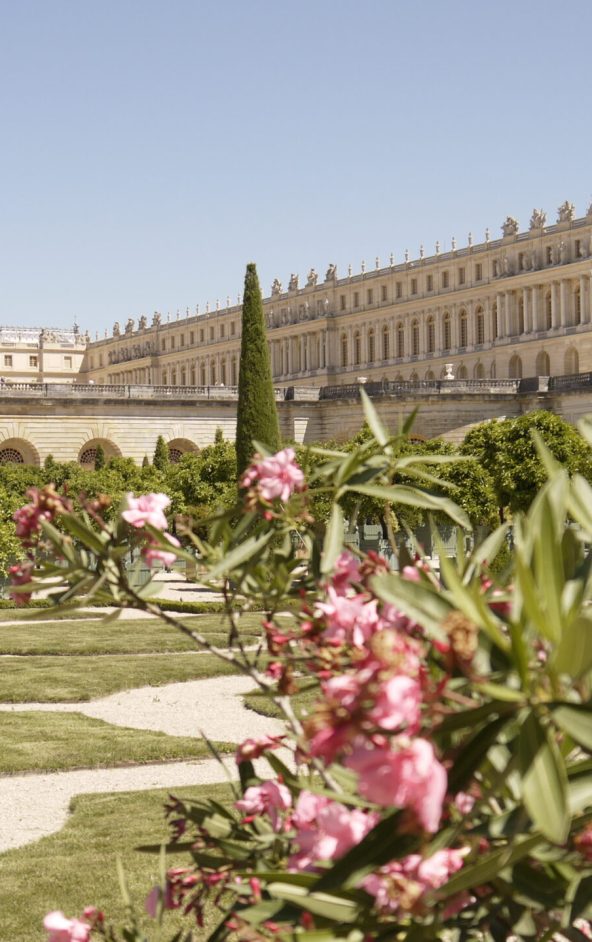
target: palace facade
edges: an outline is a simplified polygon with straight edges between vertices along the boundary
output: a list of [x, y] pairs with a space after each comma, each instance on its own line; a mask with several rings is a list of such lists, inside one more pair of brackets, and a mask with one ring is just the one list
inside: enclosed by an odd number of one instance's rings
[[[299, 275], [293, 273], [285, 290], [277, 278], [264, 302], [274, 381], [278, 386], [317, 386], [347, 384], [360, 380], [409, 381], [438, 379], [451, 374], [460, 380], [572, 374], [592, 370], [592, 204], [584, 217], [576, 218], [574, 206], [566, 201], [559, 209], [556, 221], [548, 226], [545, 211], [535, 209], [525, 232], [511, 216], [502, 224], [502, 237], [474, 244], [469, 236], [468, 245], [441, 252], [439, 244], [430, 256], [421, 249], [418, 257], [382, 266], [377, 258], [373, 267], [341, 277], [332, 264], [321, 279], [312, 268], [301, 286]], [[88, 343], [78, 382], [202, 387], [236, 386], [238, 379], [241, 305], [227, 306], [166, 321], [156, 312], [152, 318], [129, 319], [123, 330], [116, 323], [111, 337]]]

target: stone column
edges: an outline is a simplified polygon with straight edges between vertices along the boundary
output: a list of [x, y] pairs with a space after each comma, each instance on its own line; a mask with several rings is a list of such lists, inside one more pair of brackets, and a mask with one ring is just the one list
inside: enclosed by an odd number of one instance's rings
[[551, 290], [551, 298], [552, 312], [551, 316], [552, 322], [552, 329], [557, 329], [559, 325], [560, 321], [559, 291], [559, 282], [553, 282]]
[[540, 316], [539, 303], [540, 290], [539, 286], [533, 286], [531, 289], [531, 302], [532, 324], [532, 328], [533, 332], [538, 332], [541, 328], [539, 321]]
[[532, 313], [530, 303], [530, 288], [523, 288], [523, 293], [524, 326], [524, 333], [528, 334], [532, 333]]
[[563, 279], [560, 283], [560, 325], [563, 329], [569, 325], [569, 314], [570, 316], [569, 307], [568, 294], [569, 282]]
[[590, 303], [590, 299], [588, 295], [588, 291], [590, 284], [590, 279], [584, 275], [580, 275], [580, 323], [589, 323], [590, 319], [590, 312], [589, 307]]
[[504, 310], [505, 314], [504, 323], [504, 336], [510, 338], [513, 334], [512, 316], [513, 312], [513, 297], [511, 291], [504, 291]]

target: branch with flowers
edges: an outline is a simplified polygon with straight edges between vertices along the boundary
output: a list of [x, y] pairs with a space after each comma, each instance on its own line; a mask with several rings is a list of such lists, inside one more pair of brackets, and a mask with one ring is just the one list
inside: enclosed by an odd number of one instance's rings
[[[233, 804], [171, 798], [168, 809], [172, 847], [187, 846], [187, 866], [167, 869], [146, 900], [147, 914], [162, 923], [170, 909], [186, 914], [189, 928], [170, 939], [298, 940], [304, 942], [391, 940], [577, 940], [592, 938], [592, 617], [590, 606], [592, 591], [592, 489], [581, 476], [569, 477], [537, 442], [549, 478], [526, 515], [514, 521], [512, 566], [503, 581], [495, 583], [488, 567], [506, 541], [507, 527], [500, 527], [470, 553], [451, 560], [441, 553], [439, 574], [421, 557], [394, 573], [378, 554], [356, 555], [344, 548], [343, 505], [363, 496], [446, 514], [461, 527], [468, 521], [454, 503], [431, 492], [439, 462], [402, 453], [402, 437], [390, 437], [367, 399], [363, 401], [373, 438], [352, 454], [325, 453], [314, 482], [333, 502], [329, 523], [323, 531], [310, 515], [305, 481], [290, 449], [255, 459], [242, 478], [237, 507], [210, 520], [207, 543], [188, 530], [181, 546], [168, 535], [164, 495], [132, 496], [108, 524], [95, 502], [78, 515], [52, 491], [37, 492], [16, 520], [27, 558], [14, 574], [19, 598], [50, 586], [60, 608], [105, 598], [117, 605], [157, 612], [148, 588], [133, 589], [124, 562], [131, 540], [148, 562], [198, 551], [209, 583], [223, 588], [229, 621], [229, 648], [219, 650], [168, 614], [162, 616], [208, 649], [233, 662], [273, 699], [286, 718], [286, 735], [243, 742], [236, 754], [238, 780]], [[82, 920], [51, 912], [45, 920], [50, 942], [96, 938], [137, 942], [148, 938], [135, 915], [121, 931], [91, 908]], [[240, 612], [255, 602], [264, 609], [261, 649], [252, 652], [240, 644]], [[305, 691], [312, 705], [303, 716], [294, 705], [293, 695]], [[205, 909], [219, 911], [215, 929], [203, 935]]]

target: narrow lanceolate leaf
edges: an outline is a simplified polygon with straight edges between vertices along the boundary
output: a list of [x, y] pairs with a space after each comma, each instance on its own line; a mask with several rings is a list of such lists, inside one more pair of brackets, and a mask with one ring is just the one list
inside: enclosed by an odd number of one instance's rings
[[564, 842], [568, 833], [570, 820], [567, 805], [567, 779], [564, 762], [554, 742], [542, 725], [534, 712], [530, 712], [523, 723], [519, 734], [519, 756], [524, 804], [536, 827], [552, 842], [560, 844]]
[[366, 496], [374, 497], [387, 503], [402, 504], [445, 514], [465, 529], [471, 530], [472, 526], [466, 513], [450, 499], [441, 497], [404, 485], [387, 485], [359, 484], [345, 489]]
[[246, 562], [258, 553], [269, 542], [273, 535], [272, 530], [258, 537], [251, 537], [247, 539], [232, 550], [218, 563], [214, 565], [207, 574], [208, 581], [214, 581]]
[[389, 435], [376, 410], [370, 399], [363, 389], [360, 389], [361, 400], [364, 412], [365, 418], [372, 433], [378, 444], [384, 447], [389, 442]]
[[576, 742], [588, 751], [592, 753], [592, 707], [585, 705], [566, 704], [553, 709], [552, 714], [554, 722]]
[[332, 572], [336, 561], [341, 552], [343, 547], [344, 525], [343, 512], [338, 504], [334, 504], [329, 522], [326, 531], [321, 559], [321, 574], [326, 575]]
[[509, 721], [511, 713], [499, 716], [479, 730], [466, 741], [459, 752], [455, 757], [448, 776], [448, 791], [453, 794], [465, 788], [471, 780], [475, 773], [486, 760], [488, 751], [497, 740], [501, 731]]
[[420, 624], [430, 637], [434, 637], [443, 641], [447, 637], [441, 625], [452, 610], [452, 606], [436, 591], [431, 587], [421, 583], [416, 583], [401, 577], [394, 572], [376, 577], [371, 580], [371, 587], [378, 597], [396, 606], [410, 618]]
[[494, 851], [479, 858], [476, 862], [468, 864], [455, 874], [451, 878], [438, 892], [438, 897], [447, 898], [471, 888], [491, 881], [506, 867], [511, 865], [530, 853], [539, 844], [543, 842], [543, 837], [539, 835], [534, 835], [521, 841], [517, 841], [499, 850]]
[[582, 614], [572, 622], [564, 628], [561, 640], [555, 651], [552, 661], [552, 665], [557, 672], [568, 674], [574, 678], [579, 678], [592, 669], [592, 618]]
[[360, 907], [356, 902], [338, 895], [313, 892], [304, 887], [299, 887], [283, 882], [269, 883], [265, 889], [274, 898], [290, 902], [316, 915], [339, 922], [351, 923], [356, 921]]

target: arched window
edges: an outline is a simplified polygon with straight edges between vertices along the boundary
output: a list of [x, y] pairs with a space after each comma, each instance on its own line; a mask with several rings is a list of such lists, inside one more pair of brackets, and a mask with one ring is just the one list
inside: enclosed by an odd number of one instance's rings
[[397, 357], [402, 359], [405, 355], [405, 344], [404, 327], [403, 323], [399, 322], [397, 326]]
[[511, 357], [509, 364], [509, 378], [522, 378], [522, 362], [520, 357], [516, 354]]
[[566, 351], [564, 359], [564, 373], [569, 375], [579, 373], [579, 357], [578, 352], [573, 346]]
[[[0, 465], [9, 464], [9, 463], [24, 464], [24, 457], [22, 453], [15, 448], [5, 447], [0, 449]], [[94, 456], [96, 458], [96, 450]], [[93, 459], [93, 466], [94, 464], [94, 457]]]
[[368, 346], [368, 362], [372, 364], [375, 360], [375, 332], [372, 327], [368, 332], [367, 338]]
[[499, 337], [499, 329], [498, 308], [497, 303], [493, 303], [491, 311], [491, 317], [492, 339], [495, 340]]
[[447, 311], [444, 315], [443, 320], [443, 346], [446, 351], [451, 349], [452, 345], [451, 314]]
[[221, 373], [220, 380], [222, 385], [226, 386], [227, 378], [227, 371], [226, 360], [224, 357], [221, 361], [220, 368]]
[[354, 350], [354, 365], [361, 365], [361, 335], [359, 329], [354, 332], [353, 344]]
[[545, 328], [548, 330], [552, 328], [552, 315], [553, 311], [552, 302], [552, 296], [550, 291], [545, 294]]
[[458, 368], [457, 373], [457, 378], [460, 379], [467, 379], [468, 375], [466, 366], [461, 364]]
[[390, 342], [389, 329], [387, 325], [385, 325], [382, 330], [382, 360], [388, 360], [390, 356]]
[[162, 375], [161, 380], [162, 385], [167, 385], [167, 380], [168, 378], [166, 369], [162, 371]]
[[482, 344], [485, 342], [485, 319], [483, 309], [482, 307], [478, 307], [476, 311], [475, 320], [475, 326], [476, 344]]
[[195, 364], [192, 364], [191, 369], [191, 373], [190, 375], [191, 377], [190, 382], [191, 380], [191, 384], [194, 388], [196, 385], [196, 368]]
[[413, 371], [411, 374], [410, 379], [411, 382], [418, 382], [418, 376], [417, 372]]
[[427, 349], [428, 353], [434, 353], [436, 344], [435, 337], [435, 324], [433, 316], [429, 316], [427, 320]]
[[210, 366], [210, 385], [214, 386], [217, 382], [217, 376], [216, 365], [215, 361], [211, 361]]
[[482, 363], [478, 362], [475, 366], [473, 371], [473, 375], [475, 379], [484, 379], [484, 367]]
[[185, 385], [186, 387], [186, 369], [183, 367], [180, 372], [180, 385], [184, 387]]
[[173, 369], [171, 369], [171, 374], [170, 385], [175, 386], [176, 384], [176, 371], [173, 367]]
[[347, 336], [344, 332], [341, 336], [341, 366], [345, 368], [348, 364], [348, 341]]
[[231, 360], [231, 386], [237, 386], [237, 361], [236, 356], [233, 356]]
[[497, 374], [496, 365], [495, 361], [493, 361], [490, 368], [490, 378], [495, 379]]
[[466, 310], [462, 309], [460, 313], [459, 320], [459, 333], [460, 347], [466, 347], [468, 344], [468, 316]]
[[202, 386], [207, 386], [206, 369], [205, 364], [206, 363], [202, 362], [200, 368], [200, 385]]
[[416, 320], [414, 320], [411, 325], [412, 341], [412, 356], [418, 356], [420, 351], [420, 333], [419, 322]]
[[550, 376], [550, 361], [548, 353], [545, 351], [540, 351], [536, 359], [536, 372], [538, 376]]
[[427, 381], [431, 381], [435, 380], [435, 376], [432, 370], [428, 370], [425, 375], [425, 380]]

